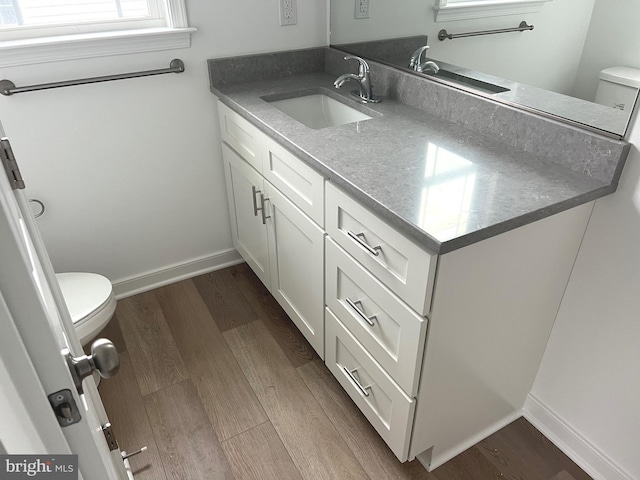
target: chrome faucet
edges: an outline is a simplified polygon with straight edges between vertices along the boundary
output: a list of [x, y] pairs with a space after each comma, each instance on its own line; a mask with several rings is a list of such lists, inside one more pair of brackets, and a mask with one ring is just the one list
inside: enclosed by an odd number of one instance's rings
[[362, 103], [376, 103], [380, 102], [380, 99], [375, 98], [372, 91], [373, 87], [370, 78], [370, 71], [368, 63], [363, 59], [357, 56], [347, 55], [343, 60], [356, 59], [359, 63], [359, 67], [358, 74], [347, 73], [340, 76], [334, 81], [335, 88], [340, 89], [347, 81], [354, 81], [358, 87], [358, 90], [351, 91], [351, 94], [358, 98]]
[[420, 60], [424, 52], [430, 48], [429, 46], [425, 45], [415, 50], [412, 54], [410, 58], [409, 67], [410, 68], [415, 70], [417, 66], [421, 65], [420, 64]]
[[429, 61], [421, 62], [421, 58], [423, 54], [430, 47], [426, 45], [421, 47], [414, 51], [410, 58], [409, 67], [417, 72], [423, 73], [427, 72], [430, 73], [437, 74], [439, 70], [439, 66], [433, 61]]

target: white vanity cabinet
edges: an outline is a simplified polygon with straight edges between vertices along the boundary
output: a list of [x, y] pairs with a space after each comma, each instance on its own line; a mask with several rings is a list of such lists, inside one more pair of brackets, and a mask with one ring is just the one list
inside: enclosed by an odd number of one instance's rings
[[330, 182], [326, 187], [326, 341], [326, 364], [401, 462], [417, 457], [432, 470], [520, 416], [526, 398], [531, 389], [593, 204], [583, 205], [439, 256], [413, 242]]
[[224, 105], [219, 103], [223, 153], [234, 246], [277, 300], [319, 355], [324, 359], [324, 232], [322, 228], [324, 207], [324, 178], [274, 142]]
[[326, 189], [326, 223], [328, 235], [326, 242], [326, 338], [325, 342], [326, 364], [395, 455], [403, 462], [408, 459], [421, 370], [429, 320], [424, 314], [428, 313], [431, 302], [437, 259], [436, 255], [407, 238], [333, 184], [328, 183]]
[[224, 105], [218, 103], [234, 245], [313, 346], [351, 398], [401, 462], [417, 457], [431, 470], [519, 417], [533, 383], [594, 203], [585, 204], [438, 256], [402, 233]]

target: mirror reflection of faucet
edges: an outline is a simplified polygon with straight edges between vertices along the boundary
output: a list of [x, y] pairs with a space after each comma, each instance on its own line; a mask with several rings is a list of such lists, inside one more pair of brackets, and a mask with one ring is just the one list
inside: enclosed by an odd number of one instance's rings
[[359, 88], [350, 93], [357, 98], [363, 103], [378, 103], [382, 100], [373, 96], [373, 87], [371, 83], [369, 66], [367, 62], [360, 57], [351, 55], [346, 55], [343, 60], [356, 59], [359, 63], [359, 69], [357, 75], [349, 73], [339, 76], [334, 82], [335, 88], [340, 89], [347, 81], [354, 81]]
[[426, 73], [437, 74], [439, 70], [439, 66], [433, 61], [429, 61], [421, 62], [421, 58], [424, 52], [430, 48], [426, 45], [415, 50], [411, 56], [409, 64], [409, 68], [417, 72], [422, 73]]

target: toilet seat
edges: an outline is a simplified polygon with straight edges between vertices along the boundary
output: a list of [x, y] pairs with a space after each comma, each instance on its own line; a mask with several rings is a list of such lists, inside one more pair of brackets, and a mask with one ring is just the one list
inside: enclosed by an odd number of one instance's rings
[[107, 324], [115, 312], [116, 302], [111, 282], [103, 276], [94, 273], [76, 272], [55, 274], [60, 286], [78, 337], [83, 345], [99, 333]]

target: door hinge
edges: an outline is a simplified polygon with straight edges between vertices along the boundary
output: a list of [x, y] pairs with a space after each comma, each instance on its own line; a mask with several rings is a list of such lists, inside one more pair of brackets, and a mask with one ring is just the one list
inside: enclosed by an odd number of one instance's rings
[[25, 188], [25, 184], [22, 178], [20, 170], [14, 155], [8, 138], [4, 137], [0, 139], [0, 158], [5, 169], [8, 179], [13, 190]]
[[103, 434], [110, 450], [111, 451], [119, 449], [119, 447], [114, 433], [112, 427], [110, 423], [105, 423], [107, 424], [102, 425]]

